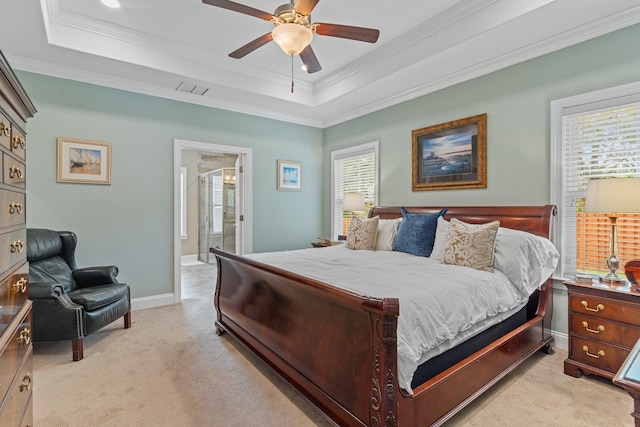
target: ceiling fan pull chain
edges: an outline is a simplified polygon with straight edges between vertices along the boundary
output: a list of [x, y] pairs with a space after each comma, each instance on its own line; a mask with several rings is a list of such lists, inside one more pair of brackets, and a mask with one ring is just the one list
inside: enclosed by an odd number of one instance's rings
[[294, 93], [294, 81], [293, 74], [294, 70], [293, 61], [293, 55], [290, 55], [291, 59], [291, 93]]

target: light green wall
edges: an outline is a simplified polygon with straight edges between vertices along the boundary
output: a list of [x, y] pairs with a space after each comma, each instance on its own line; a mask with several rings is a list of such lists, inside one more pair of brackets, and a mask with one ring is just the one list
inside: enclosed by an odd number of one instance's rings
[[[328, 234], [330, 227], [330, 152], [334, 150], [375, 140], [380, 142], [380, 175], [379, 204], [384, 205], [504, 205], [545, 204], [550, 202], [550, 104], [552, 100], [640, 80], [640, 56], [637, 44], [640, 39], [640, 24], [493, 73], [326, 129], [323, 136], [324, 146], [324, 233]], [[487, 189], [449, 190], [411, 192], [411, 130], [487, 112], [487, 156], [488, 182]], [[566, 332], [566, 295], [556, 291], [553, 329]]]
[[[173, 140], [180, 139], [253, 148], [253, 247], [255, 252], [305, 247], [321, 233], [322, 133], [319, 129], [271, 120], [25, 72], [17, 72], [18, 76], [39, 112], [28, 123], [27, 226], [71, 230], [79, 235], [78, 262], [80, 266], [114, 264], [120, 267], [120, 279], [132, 285], [132, 298], [173, 293]], [[112, 185], [56, 183], [56, 137], [63, 137], [112, 142]], [[303, 190], [299, 192], [276, 192], [276, 172], [277, 158], [303, 162]]]

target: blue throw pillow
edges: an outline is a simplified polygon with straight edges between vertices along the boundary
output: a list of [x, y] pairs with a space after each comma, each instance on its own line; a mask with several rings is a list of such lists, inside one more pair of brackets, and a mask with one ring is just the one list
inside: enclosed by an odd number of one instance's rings
[[432, 251], [434, 243], [438, 217], [442, 216], [447, 212], [446, 208], [438, 212], [430, 214], [417, 214], [407, 213], [406, 209], [401, 207], [403, 219], [399, 226], [397, 234], [393, 244], [393, 250], [404, 252], [419, 256], [429, 257]]

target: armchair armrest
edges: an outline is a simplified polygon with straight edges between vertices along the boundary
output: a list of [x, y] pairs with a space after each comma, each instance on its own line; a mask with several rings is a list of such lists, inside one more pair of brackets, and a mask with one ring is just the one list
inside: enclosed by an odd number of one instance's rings
[[77, 269], [72, 271], [73, 277], [79, 288], [89, 287], [114, 283], [118, 283], [116, 277], [119, 271], [116, 266], [101, 266], [97, 267], [92, 267]]
[[60, 289], [62, 292], [62, 288], [59, 283], [55, 282], [49, 282], [45, 283], [29, 283], [29, 299], [54, 299], [56, 296], [56, 289]]

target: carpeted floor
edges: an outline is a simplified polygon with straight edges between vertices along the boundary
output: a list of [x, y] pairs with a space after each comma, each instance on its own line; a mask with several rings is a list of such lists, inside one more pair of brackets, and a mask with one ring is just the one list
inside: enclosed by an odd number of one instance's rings
[[[35, 343], [34, 370], [34, 424], [39, 427], [166, 426], [324, 426], [331, 425], [288, 385], [282, 381], [258, 359], [245, 351], [229, 336], [216, 337], [213, 325], [212, 283], [208, 279], [210, 273], [202, 266], [183, 274], [183, 285], [200, 284], [199, 292], [185, 292], [183, 303], [134, 312], [132, 329], [124, 330], [120, 320], [86, 339], [83, 361], [71, 362], [71, 342]], [[558, 351], [554, 356], [539, 354], [447, 423], [447, 426], [519, 426], [523, 425], [572, 426], [601, 425], [612, 426], [633, 426], [631, 398], [621, 390], [604, 381], [593, 378], [576, 379], [563, 374], [562, 367], [566, 353]]]

